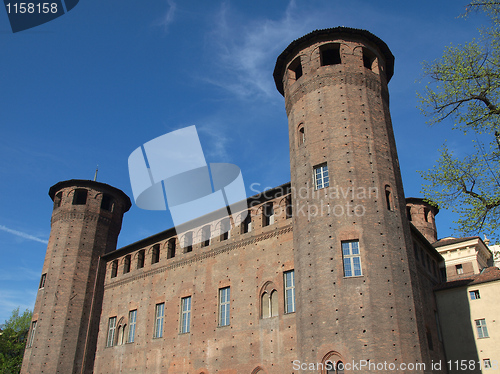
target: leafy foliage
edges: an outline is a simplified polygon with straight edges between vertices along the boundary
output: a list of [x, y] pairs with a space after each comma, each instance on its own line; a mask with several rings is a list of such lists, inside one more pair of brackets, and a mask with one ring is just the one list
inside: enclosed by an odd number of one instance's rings
[[0, 373], [5, 374], [18, 374], [20, 371], [26, 342], [30, 326], [32, 316], [32, 312], [28, 310], [24, 311], [20, 316], [19, 311], [19, 307], [13, 311], [11, 317], [2, 325], [0, 327], [2, 331], [0, 337]]
[[500, 226], [500, 64], [500, 2], [483, 0], [470, 3], [467, 8], [465, 17], [474, 11], [483, 11], [490, 17], [490, 26], [480, 30], [480, 38], [463, 45], [450, 46], [446, 48], [441, 59], [430, 63], [424, 63], [424, 72], [430, 81], [419, 96], [422, 110], [430, 118], [428, 123], [433, 124], [445, 121], [453, 121], [453, 128], [460, 130], [471, 139], [473, 146], [469, 154], [459, 159], [445, 145], [441, 150], [437, 165], [421, 174], [428, 183], [422, 188], [426, 198], [442, 208], [452, 207], [459, 215], [457, 230], [466, 235], [477, 235], [481, 232], [488, 234], [492, 239], [499, 240], [498, 230]]

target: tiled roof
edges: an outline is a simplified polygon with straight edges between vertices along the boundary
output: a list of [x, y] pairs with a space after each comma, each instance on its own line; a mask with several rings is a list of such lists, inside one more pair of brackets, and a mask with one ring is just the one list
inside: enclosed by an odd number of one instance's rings
[[481, 273], [472, 276], [468, 276], [451, 281], [446, 282], [439, 285], [434, 288], [435, 292], [436, 291], [447, 289], [467, 286], [489, 282], [493, 281], [500, 280], [500, 269], [497, 267], [487, 267], [482, 270]]

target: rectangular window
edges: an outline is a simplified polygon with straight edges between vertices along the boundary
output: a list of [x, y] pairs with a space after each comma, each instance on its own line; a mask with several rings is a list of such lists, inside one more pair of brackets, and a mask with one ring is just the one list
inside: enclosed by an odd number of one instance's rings
[[476, 327], [478, 336], [478, 338], [487, 338], [489, 337], [486, 325], [485, 319], [478, 319], [480, 320], [475, 320]]
[[137, 269], [140, 269], [144, 267], [145, 261], [145, 250], [141, 250], [138, 252], [137, 263]]
[[181, 301], [181, 332], [182, 334], [191, 332], [190, 331], [190, 326], [191, 304], [191, 296], [180, 299], [182, 300]]
[[123, 274], [126, 274], [130, 272], [131, 264], [131, 255], [127, 255], [126, 257], [125, 255], [124, 261]]
[[361, 260], [359, 248], [359, 240], [354, 240], [352, 241], [348, 241], [342, 242], [342, 248], [344, 271], [344, 277], [362, 276], [361, 265]]
[[315, 190], [317, 190], [328, 187], [329, 185], [329, 177], [327, 164], [325, 164], [314, 167], [314, 172], [313, 174]]
[[285, 302], [285, 313], [291, 313], [295, 312], [295, 287], [294, 274], [294, 270], [284, 272], [284, 280]]
[[161, 338], [163, 335], [163, 330], [164, 310], [164, 303], [159, 303], [161, 304], [156, 304], [155, 311], [155, 320], [154, 333], [153, 337], [156, 338]]
[[43, 274], [42, 275], [40, 280], [39, 289], [40, 289], [44, 288], [46, 280], [46, 276], [47, 274], [45, 273]]
[[157, 244], [153, 246], [152, 253], [151, 264], [154, 264], [159, 262], [160, 258], [160, 246], [161, 245]]
[[127, 342], [129, 343], [133, 343], [135, 340], [136, 319], [137, 315], [137, 310], [133, 310], [129, 312], [129, 318], [128, 323], [129, 321], [129, 326]]
[[118, 260], [114, 260], [112, 263], [111, 270], [111, 278], [115, 278], [117, 276], [118, 268]]
[[32, 347], [34, 340], [35, 332], [36, 334], [37, 321], [33, 321], [31, 325], [31, 327], [28, 338], [27, 343], [27, 348]]
[[219, 326], [226, 326], [230, 325], [230, 287], [226, 287], [219, 290]]
[[470, 298], [471, 300], [475, 300], [480, 299], [480, 295], [479, 290], [472, 290], [474, 291], [469, 291]]
[[111, 317], [110, 319], [109, 317], [108, 327], [108, 331], [106, 347], [111, 347], [115, 345], [115, 340], [116, 322], [116, 318], [118, 317]]
[[490, 369], [492, 367], [491, 364], [491, 360], [489, 359], [483, 359], [483, 368], [486, 369]]
[[463, 274], [463, 268], [462, 264], [458, 264], [457, 266], [456, 264], [456, 273], [459, 275]]

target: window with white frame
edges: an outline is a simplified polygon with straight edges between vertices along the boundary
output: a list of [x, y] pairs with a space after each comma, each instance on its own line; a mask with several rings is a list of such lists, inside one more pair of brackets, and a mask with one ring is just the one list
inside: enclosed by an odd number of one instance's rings
[[469, 291], [470, 298], [471, 300], [475, 300], [480, 299], [480, 295], [479, 290], [471, 290], [473, 291]]
[[31, 324], [31, 328], [29, 334], [27, 342], [27, 348], [32, 347], [34, 340], [35, 332], [36, 334], [37, 321], [33, 321]]
[[137, 317], [137, 310], [131, 310], [133, 311], [129, 311], [129, 327], [127, 341], [129, 343], [133, 343], [135, 340], [136, 319]]
[[43, 273], [45, 274], [42, 274], [39, 285], [39, 289], [41, 289], [45, 287], [45, 285], [47, 273]]
[[182, 334], [191, 332], [190, 331], [190, 326], [191, 304], [191, 296], [180, 299], [182, 300], [181, 301], [181, 332]]
[[295, 312], [295, 289], [294, 270], [289, 270], [291, 271], [284, 272], [284, 283], [285, 309], [285, 313], [291, 313]]
[[314, 167], [313, 174], [315, 190], [317, 190], [328, 187], [329, 185], [329, 177], [327, 163], [320, 165]]
[[463, 269], [463, 265], [461, 264], [457, 264], [459, 265], [455, 265], [456, 271], [457, 274], [460, 275], [464, 273]]
[[230, 324], [230, 287], [226, 287], [219, 290], [219, 326], [229, 326]]
[[361, 260], [359, 248], [359, 240], [353, 240], [351, 241], [346, 241], [342, 242], [342, 253], [343, 257], [344, 277], [362, 276], [361, 264]]
[[115, 340], [116, 324], [117, 318], [116, 316], [114, 317], [109, 318], [108, 325], [108, 330], [106, 347], [111, 347], [115, 345]]
[[155, 311], [155, 320], [154, 333], [153, 337], [156, 338], [161, 338], [163, 335], [163, 330], [164, 310], [164, 303], [159, 303], [161, 304], [156, 304]]
[[478, 336], [479, 339], [483, 338], [487, 338], [489, 337], [486, 325], [485, 319], [477, 319], [479, 320], [475, 320], [476, 328]]

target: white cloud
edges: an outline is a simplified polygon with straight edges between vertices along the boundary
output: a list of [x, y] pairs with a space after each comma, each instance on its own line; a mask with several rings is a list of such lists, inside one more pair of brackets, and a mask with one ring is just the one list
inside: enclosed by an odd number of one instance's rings
[[166, 12], [158, 23], [158, 27], [159, 26], [163, 27], [165, 31], [167, 31], [169, 26], [174, 20], [175, 12], [176, 14], [177, 4], [172, 0], [167, 0], [168, 8], [167, 12]]
[[44, 244], [48, 244], [48, 240], [41, 239], [30, 234], [15, 230], [5, 227], [7, 226], [0, 225], [0, 230], [4, 231], [22, 238], [30, 240], [39, 242]]

